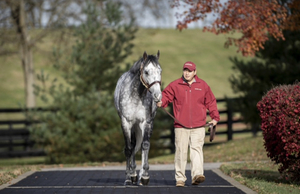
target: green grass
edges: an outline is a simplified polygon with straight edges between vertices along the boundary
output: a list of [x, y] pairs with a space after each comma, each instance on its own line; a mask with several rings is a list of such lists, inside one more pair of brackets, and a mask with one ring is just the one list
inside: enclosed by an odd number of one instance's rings
[[[164, 87], [172, 81], [180, 77], [182, 73], [182, 67], [185, 62], [190, 60], [196, 63], [198, 76], [206, 81], [211, 87], [217, 98], [222, 98], [225, 96], [231, 97], [235, 96], [232, 91], [229, 83], [228, 78], [233, 72], [231, 68], [232, 64], [228, 59], [231, 56], [237, 56], [242, 59], [242, 54], [236, 53], [237, 47], [224, 48], [225, 36], [221, 35], [216, 35], [209, 33], [204, 33], [198, 29], [192, 29], [180, 31], [173, 29], [140, 29], [138, 32], [134, 41], [135, 46], [132, 55], [127, 58], [124, 64], [129, 63], [131, 64], [142, 56], [144, 50], [149, 54], [156, 54], [160, 49], [160, 61], [163, 71], [162, 76], [162, 80]], [[24, 79], [19, 56], [7, 56], [9, 57], [0, 56], [0, 108], [17, 107], [25, 102], [24, 97]], [[60, 77], [58, 72], [53, 69], [51, 61], [51, 55], [54, 43], [53, 37], [47, 37], [44, 41], [38, 44], [39, 50], [34, 50], [33, 55], [33, 60], [36, 74], [42, 70], [50, 74], [52, 78], [56, 77]], [[43, 106], [42, 102], [38, 99], [37, 106]]]
[[232, 163], [223, 164], [220, 169], [226, 174], [230, 176], [244, 185], [250, 188], [260, 194], [296, 194], [300, 193], [300, 183], [293, 183], [289, 182], [282, 178], [278, 171], [278, 166], [269, 161], [265, 162], [261, 161], [254, 162]]
[[143, 51], [147, 51], [148, 54], [156, 54], [159, 49], [161, 53], [160, 61], [163, 71], [162, 76], [162, 80], [165, 86], [177, 78], [181, 77], [183, 64], [187, 61], [193, 61], [197, 66], [197, 75], [208, 83], [211, 87], [217, 98], [222, 98], [225, 96], [233, 97], [234, 95], [229, 84], [228, 79], [233, 72], [231, 68], [232, 64], [228, 58], [235, 56], [242, 58], [242, 56], [236, 52], [237, 48], [234, 47], [224, 48], [224, 43], [227, 38], [223, 35], [216, 35], [209, 33], [205, 33], [198, 29], [192, 29], [180, 31], [172, 29], [140, 29], [135, 42], [135, 46], [133, 54], [135, 60], [137, 56], [142, 56]]
[[[208, 163], [215, 162], [230, 162], [253, 161], [264, 161], [269, 160], [266, 152], [263, 145], [263, 139], [261, 135], [256, 136], [258, 137], [237, 138], [234, 140], [214, 145], [208, 146], [204, 146], [203, 153], [204, 151], [204, 162]], [[150, 159], [149, 161], [152, 163], [163, 164], [174, 163], [174, 154], [169, 154], [171, 155], [166, 155]], [[208, 141], [204, 144], [207, 145]]]
[[45, 158], [43, 157], [25, 157], [23, 158], [14, 158], [0, 159], [0, 166], [4, 166], [17, 165], [35, 165], [44, 164], [45, 162]]

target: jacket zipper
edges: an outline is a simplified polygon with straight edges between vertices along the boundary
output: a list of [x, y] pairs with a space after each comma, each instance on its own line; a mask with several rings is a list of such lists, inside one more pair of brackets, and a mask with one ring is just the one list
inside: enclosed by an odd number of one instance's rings
[[191, 85], [189, 85], [189, 110], [190, 114], [189, 112], [190, 118], [190, 127], [193, 128], [192, 123], [192, 110], [191, 95], [191, 91], [192, 93], [191, 89]]

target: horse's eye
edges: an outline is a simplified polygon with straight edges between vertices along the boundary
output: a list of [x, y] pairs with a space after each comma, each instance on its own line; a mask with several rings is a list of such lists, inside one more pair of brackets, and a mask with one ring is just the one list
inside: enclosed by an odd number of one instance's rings
[[145, 71], [145, 74], [148, 75], [149, 74], [148, 71]]

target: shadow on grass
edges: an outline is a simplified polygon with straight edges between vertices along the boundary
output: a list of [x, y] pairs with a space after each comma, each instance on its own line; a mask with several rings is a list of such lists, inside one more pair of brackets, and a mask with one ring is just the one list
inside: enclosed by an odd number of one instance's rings
[[258, 179], [263, 181], [270, 182], [286, 184], [292, 184], [300, 186], [300, 183], [298, 182], [292, 182], [287, 180], [283, 178], [279, 172], [273, 171], [262, 170], [248, 169], [231, 169], [230, 171], [235, 174], [240, 174], [242, 177], [250, 179]]

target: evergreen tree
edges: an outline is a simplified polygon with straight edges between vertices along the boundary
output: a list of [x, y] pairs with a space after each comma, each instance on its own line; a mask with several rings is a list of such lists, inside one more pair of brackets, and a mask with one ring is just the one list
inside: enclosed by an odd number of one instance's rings
[[[112, 92], [114, 89], [117, 81], [123, 72], [120, 67], [125, 58], [132, 53], [132, 49], [133, 45], [131, 41], [134, 39], [137, 29], [134, 25], [134, 21], [133, 18], [129, 24], [124, 24], [122, 20], [122, 13], [120, 10], [121, 3], [111, 3], [108, 0], [104, 7], [99, 8], [90, 3], [85, 11], [87, 17], [86, 22], [75, 29], [74, 36], [76, 42], [73, 48], [71, 58], [66, 61], [57, 60], [55, 66], [60, 70], [65, 71], [65, 79], [70, 85], [74, 86], [75, 90], [79, 93], [89, 92], [94, 87], [99, 91], [107, 91]], [[61, 59], [63, 54], [65, 53], [57, 51], [54, 52], [56, 59]]]
[[246, 122], [252, 124], [252, 126], [258, 126], [260, 122], [260, 119], [256, 105], [261, 99], [263, 95], [273, 87], [279, 85], [295, 83], [300, 77], [300, 36], [299, 31], [284, 31], [285, 40], [280, 40], [278, 41], [274, 38], [270, 38], [270, 40], [266, 42], [264, 49], [257, 53], [255, 58], [250, 61], [246, 62], [242, 60], [238, 60], [237, 58], [229, 58], [234, 63], [233, 68], [236, 73], [230, 76], [229, 80], [234, 91], [240, 95], [241, 99], [235, 102], [235, 107], [243, 112], [242, 114]]
[[102, 161], [121, 161], [123, 158], [123, 136], [120, 130], [120, 122], [113, 104], [112, 91], [114, 90], [117, 79], [121, 75], [122, 71], [120, 67], [123, 61], [131, 52], [133, 46], [131, 42], [137, 29], [132, 22], [128, 24], [122, 22], [122, 15], [120, 9], [120, 5], [106, 0], [101, 9], [95, 5], [88, 5], [85, 13], [87, 17], [86, 22], [74, 29], [74, 38], [76, 41], [73, 47], [71, 56], [58, 50], [54, 51], [55, 67], [62, 71], [68, 86], [60, 85], [58, 87], [54, 79], [50, 88], [44, 87], [50, 79], [42, 74], [37, 77], [43, 84], [40, 86], [35, 85], [36, 93], [52, 108], [57, 110], [36, 115], [41, 123], [33, 126], [31, 132], [36, 143], [46, 151], [48, 163], [66, 163]]

